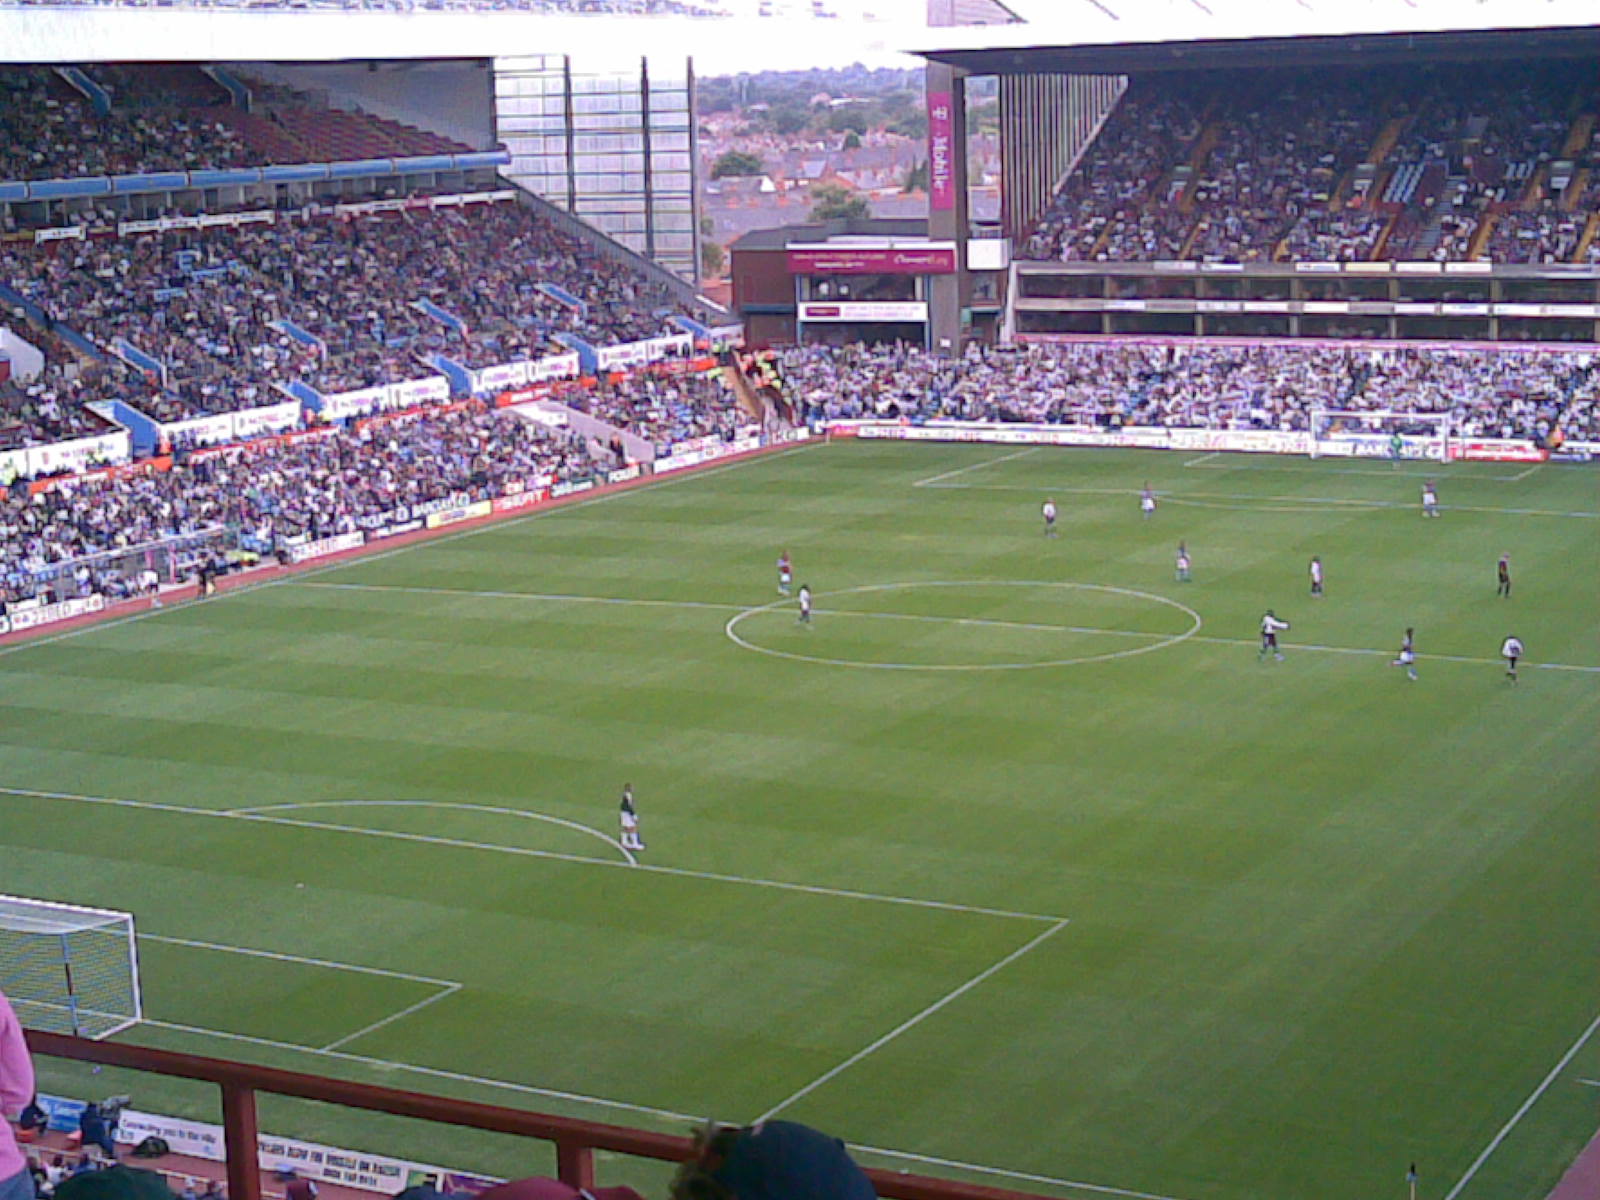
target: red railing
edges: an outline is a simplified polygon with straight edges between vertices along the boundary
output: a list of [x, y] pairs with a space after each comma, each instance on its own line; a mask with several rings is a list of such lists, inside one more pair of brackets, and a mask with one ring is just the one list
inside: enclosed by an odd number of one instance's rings
[[[425, 1094], [122, 1043], [104, 1042], [33, 1030], [25, 1035], [34, 1054], [96, 1063], [217, 1084], [221, 1092], [227, 1163], [228, 1196], [233, 1200], [261, 1200], [257, 1144], [256, 1093], [261, 1092], [313, 1100], [352, 1108], [537, 1139], [555, 1144], [559, 1178], [575, 1187], [594, 1187], [594, 1151], [601, 1150], [677, 1164], [690, 1156], [690, 1138]], [[879, 1195], [887, 1200], [1045, 1200], [1037, 1195], [871, 1168], [867, 1171]]]

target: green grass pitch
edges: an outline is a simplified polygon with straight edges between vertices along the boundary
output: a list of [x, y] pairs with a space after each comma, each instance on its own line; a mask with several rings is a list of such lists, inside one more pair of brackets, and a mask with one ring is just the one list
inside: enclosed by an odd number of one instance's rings
[[[150, 1022], [126, 1035], [142, 1042], [680, 1132], [694, 1115], [746, 1121], [774, 1111], [844, 1135], [867, 1163], [1088, 1200], [1110, 1194], [1197, 1200], [1402, 1196], [1412, 1160], [1428, 1200], [1540, 1198], [1594, 1130], [1600, 1059], [1595, 853], [1600, 791], [1600, 496], [1588, 469], [1481, 464], [1438, 469], [1444, 516], [1425, 520], [1417, 502], [1426, 464], [866, 443], [811, 445], [0, 652], [0, 890], [135, 911]], [[273, 1130], [501, 1174], [541, 1166], [536, 1150], [281, 1104], [264, 1117]], [[612, 841], [622, 783], [634, 784], [648, 849], [633, 868]], [[775, 559], [786, 548], [817, 599], [811, 628], [776, 593]], [[1257, 661], [1256, 624], [1267, 607], [1291, 623], [1283, 662]], [[140, 1079], [144, 1106], [202, 1112], [206, 1094]], [[1405, 626], [1417, 627], [1418, 681], [1389, 665]], [[1497, 651], [1514, 632], [1528, 647], [1520, 684], [1506, 681]], [[602, 1174], [661, 1188], [655, 1169], [607, 1160]], [[47, 1063], [46, 1087], [111, 1088]], [[1495, 597], [1495, 558], [1511, 553], [1515, 594]], [[1060, 537], [1042, 536], [1044, 497], [1061, 505]], [[1327, 566], [1326, 597], [1307, 594], [1312, 555]], [[1173, 578], [1178, 541], [1194, 556], [1193, 582]], [[1137, 508], [1146, 480], [1162, 500], [1150, 521]]]

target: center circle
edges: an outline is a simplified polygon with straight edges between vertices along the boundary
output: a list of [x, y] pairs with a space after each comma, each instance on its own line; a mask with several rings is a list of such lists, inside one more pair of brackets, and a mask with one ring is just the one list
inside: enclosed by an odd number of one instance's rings
[[1004, 588], [1060, 589], [1127, 598], [1176, 610], [1188, 620], [1188, 628], [1173, 634], [1146, 633], [1135, 630], [1032, 623], [988, 618], [883, 612], [816, 609], [819, 623], [830, 623], [839, 619], [870, 618], [949, 624], [956, 626], [1127, 638], [1148, 638], [1152, 640], [1099, 653], [1021, 661], [935, 663], [891, 662], [817, 654], [756, 643], [740, 631], [740, 627], [755, 618], [793, 608], [794, 601], [786, 598], [745, 609], [725, 622], [725, 635], [741, 648], [769, 656], [825, 665], [878, 670], [919, 671], [989, 671], [1022, 670], [1078, 665], [1133, 657], [1172, 647], [1194, 636], [1202, 628], [1202, 619], [1194, 609], [1167, 597], [1137, 589], [1077, 582], [968, 580], [964, 581], [921, 581], [864, 585], [831, 591], [817, 600], [872, 593], [903, 592], [925, 589]]

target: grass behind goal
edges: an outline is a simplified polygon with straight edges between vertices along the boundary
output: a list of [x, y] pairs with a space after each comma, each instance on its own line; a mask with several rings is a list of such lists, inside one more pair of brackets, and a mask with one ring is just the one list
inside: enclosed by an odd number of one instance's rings
[[[1580, 468], [1460, 465], [1437, 471], [1445, 516], [1424, 521], [1417, 494], [1431, 466], [1270, 458], [862, 444], [819, 447], [639, 490], [0, 655], [0, 809], [6, 890], [132, 910], [139, 920], [148, 1022], [131, 1036], [159, 1044], [678, 1131], [692, 1114], [747, 1121], [774, 1109], [846, 1136], [866, 1162], [1084, 1198], [1089, 1184], [1184, 1200], [1398, 1195], [1415, 1160], [1424, 1197], [1539, 1197], [1593, 1128], [1595, 1040], [1538, 1089], [1597, 1017], [1593, 877], [1600, 673], [1595, 476]], [[635, 785], [648, 849], [637, 871], [610, 845], [621, 784]], [[774, 589], [781, 549], [818, 597], [814, 628], [801, 629]], [[511, 1171], [507, 1154], [433, 1134], [416, 1158]], [[1256, 622], [1268, 606], [1289, 622], [1284, 663], [1257, 663]], [[301, 1132], [382, 1152], [360, 1119], [324, 1116]], [[1406, 626], [1417, 627], [1418, 683], [1388, 665]], [[1531, 659], [1511, 688], [1496, 653], [1513, 632]], [[1512, 554], [1514, 596], [1495, 598], [1494, 559]], [[1038, 509], [1047, 494], [1061, 507], [1060, 537], [1044, 539]], [[1327, 597], [1307, 596], [1310, 556], [1326, 564]], [[1194, 557], [1193, 583], [1172, 577], [1180, 538]], [[1162, 499], [1150, 522], [1137, 509], [1146, 480]]]

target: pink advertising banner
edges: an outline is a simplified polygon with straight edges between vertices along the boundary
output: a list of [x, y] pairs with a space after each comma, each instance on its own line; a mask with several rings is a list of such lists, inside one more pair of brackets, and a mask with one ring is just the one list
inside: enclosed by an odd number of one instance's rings
[[930, 91], [927, 95], [929, 153], [929, 187], [930, 209], [934, 211], [947, 211], [955, 208], [954, 157], [954, 124], [951, 92], [934, 92]]
[[955, 248], [951, 243], [941, 245], [901, 247], [868, 247], [850, 246], [788, 249], [786, 257], [790, 274], [947, 274], [956, 271]]

